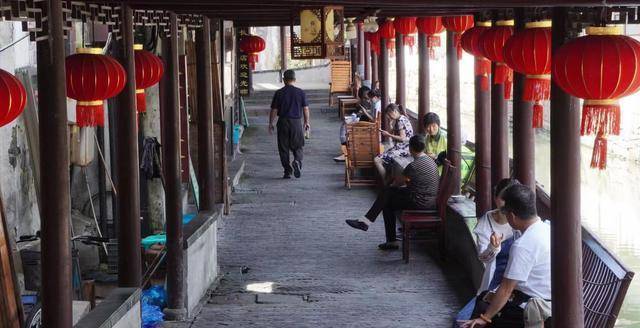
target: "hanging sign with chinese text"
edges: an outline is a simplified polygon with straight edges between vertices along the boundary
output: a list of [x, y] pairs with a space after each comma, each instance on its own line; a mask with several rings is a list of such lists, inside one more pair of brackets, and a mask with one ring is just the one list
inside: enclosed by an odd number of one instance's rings
[[[237, 71], [238, 91], [240, 96], [249, 96], [251, 88], [251, 69], [249, 61], [249, 54], [245, 53], [239, 49], [241, 47], [237, 47], [238, 51], [237, 55], [238, 61]], [[239, 28], [237, 34], [238, 44], [242, 38], [249, 35], [249, 28]]]

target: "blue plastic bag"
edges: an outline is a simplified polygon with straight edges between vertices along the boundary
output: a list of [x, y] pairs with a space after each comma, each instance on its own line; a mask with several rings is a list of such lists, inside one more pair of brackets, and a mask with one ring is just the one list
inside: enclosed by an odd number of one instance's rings
[[141, 301], [142, 321], [142, 328], [159, 328], [164, 316], [162, 310], [166, 305], [167, 293], [162, 285], [155, 285], [148, 289], [142, 291]]

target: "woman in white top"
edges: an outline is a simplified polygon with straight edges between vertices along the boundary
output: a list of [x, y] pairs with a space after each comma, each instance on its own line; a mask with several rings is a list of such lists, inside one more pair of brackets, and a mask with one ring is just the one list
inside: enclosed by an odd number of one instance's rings
[[[501, 197], [502, 191], [515, 184], [519, 184], [519, 181], [515, 179], [502, 179], [496, 186], [494, 192], [494, 201], [498, 209], [492, 210], [487, 212], [479, 219], [474, 231], [476, 238], [476, 244], [479, 260], [485, 265], [485, 269], [477, 295], [484, 291], [496, 288], [500, 282], [508, 261], [509, 250], [514, 240], [514, 232], [509, 224], [505, 215], [498, 210], [504, 205], [504, 201]], [[470, 319], [475, 305], [475, 297], [456, 315], [456, 321], [462, 321]]]

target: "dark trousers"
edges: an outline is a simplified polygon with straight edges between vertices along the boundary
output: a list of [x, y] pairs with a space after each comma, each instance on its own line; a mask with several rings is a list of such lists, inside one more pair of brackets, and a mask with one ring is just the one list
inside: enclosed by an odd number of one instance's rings
[[304, 134], [301, 119], [284, 118], [280, 117], [277, 123], [277, 131], [278, 149], [280, 158], [285, 174], [291, 174], [293, 170], [291, 165], [290, 156], [291, 151], [294, 155], [294, 160], [302, 162], [303, 158]]
[[385, 233], [387, 242], [391, 242], [396, 241], [396, 221], [395, 212], [399, 210], [410, 209], [415, 209], [417, 208], [410, 196], [410, 192], [406, 188], [390, 187], [386, 187], [379, 195], [365, 216], [368, 219], [373, 223], [382, 211], [385, 227]]

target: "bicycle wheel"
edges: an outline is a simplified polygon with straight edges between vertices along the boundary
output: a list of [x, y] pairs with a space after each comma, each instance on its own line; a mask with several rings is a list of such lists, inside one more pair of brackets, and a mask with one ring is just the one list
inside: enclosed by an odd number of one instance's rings
[[42, 311], [41, 304], [37, 303], [31, 310], [28, 316], [25, 321], [24, 327], [27, 328], [41, 328], [42, 326]]

